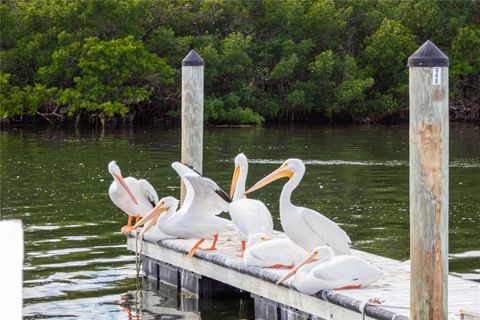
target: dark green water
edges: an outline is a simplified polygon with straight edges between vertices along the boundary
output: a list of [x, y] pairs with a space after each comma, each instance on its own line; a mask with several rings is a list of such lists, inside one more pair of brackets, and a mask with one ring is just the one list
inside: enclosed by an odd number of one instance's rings
[[[26, 251], [24, 279], [25, 315], [27, 319], [52, 317], [67, 319], [128, 319], [143, 310], [143, 319], [160, 318], [153, 310], [146, 312], [147, 304], [131, 306], [135, 299], [122, 300], [121, 295], [136, 292], [135, 257], [124, 248], [125, 241], [119, 230], [126, 222], [126, 217], [110, 202], [107, 192], [112, 179], [106, 168], [109, 160], [116, 159], [124, 175], [147, 178], [156, 188], [159, 195], [178, 195], [179, 181], [169, 164], [180, 158], [180, 130], [138, 129], [98, 132], [89, 131], [71, 132], [44, 130], [11, 129], [1, 132], [1, 218], [22, 218], [25, 230]], [[294, 194], [294, 202], [320, 211], [344, 227], [352, 239], [355, 248], [398, 259], [408, 259], [409, 252], [408, 209], [408, 128], [404, 126], [392, 128], [384, 127], [351, 126], [343, 127], [237, 128], [209, 129], [205, 131], [204, 173], [228, 190], [233, 168], [232, 159], [241, 150], [251, 159], [249, 186], [274, 169], [286, 158], [295, 157], [307, 160], [307, 173], [301, 185]], [[450, 270], [467, 278], [480, 278], [480, 129], [477, 125], [456, 125], [451, 127], [450, 152]], [[252, 317], [251, 305], [242, 300], [211, 301], [200, 311], [204, 319], [235, 319]], [[255, 197], [264, 200], [276, 217], [278, 229], [278, 197], [283, 184], [279, 181], [255, 193]], [[143, 290], [143, 296], [151, 298], [152, 292]]]

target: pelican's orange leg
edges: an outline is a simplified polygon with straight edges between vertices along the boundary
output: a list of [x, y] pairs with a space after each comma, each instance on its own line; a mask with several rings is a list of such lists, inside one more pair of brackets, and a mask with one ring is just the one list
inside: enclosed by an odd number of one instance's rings
[[288, 265], [276, 264], [274, 265], [265, 267], [268, 268], [273, 268], [278, 269], [282, 268], [291, 269], [295, 266], [293, 265]]
[[246, 249], [246, 242], [245, 240], [241, 240], [241, 253], [237, 253], [236, 255], [242, 257], [244, 256], [244, 253]]
[[128, 233], [131, 229], [132, 225], [132, 216], [130, 215], [129, 214], [128, 221], [127, 225], [121, 228], [121, 232], [124, 234]]
[[140, 217], [138, 213], [136, 216], [135, 224], [137, 224], [140, 219]]
[[218, 234], [215, 234], [213, 240], [212, 245], [208, 248], [198, 248], [198, 250], [207, 251], [217, 250], [216, 249], [216, 244], [218, 240]]
[[200, 239], [191, 249], [189, 252], [188, 256], [189, 258], [193, 257], [196, 251], [197, 250], [199, 249], [199, 245], [204, 241], [206, 240], [204, 239]]
[[346, 286], [334, 289], [335, 290], [341, 290], [354, 289], [358, 289], [362, 287], [362, 285], [349, 285], [347, 286]]

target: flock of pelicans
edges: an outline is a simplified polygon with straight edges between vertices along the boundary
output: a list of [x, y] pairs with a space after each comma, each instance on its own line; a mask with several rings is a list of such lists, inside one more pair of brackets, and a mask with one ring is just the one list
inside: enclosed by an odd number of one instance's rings
[[[108, 169], [114, 180], [109, 189], [109, 195], [114, 204], [129, 215], [128, 224], [122, 228], [122, 233], [127, 234], [145, 224], [139, 235], [150, 241], [177, 238], [199, 238], [187, 255], [192, 258], [197, 250], [215, 250], [219, 234], [232, 228], [232, 224], [241, 240], [241, 252], [237, 253], [242, 257], [246, 265], [267, 268], [287, 268], [291, 271], [276, 283], [279, 284], [294, 275], [293, 285], [302, 293], [312, 294], [324, 289], [347, 289], [364, 287], [376, 281], [383, 273], [380, 269], [359, 257], [350, 255], [350, 238], [338, 225], [317, 211], [293, 205], [291, 201], [292, 192], [299, 184], [305, 172], [305, 165], [300, 159], [288, 159], [277, 169], [245, 191], [245, 185], [248, 172], [248, 162], [246, 156], [242, 153], [235, 158], [235, 167], [229, 196], [215, 182], [182, 163], [174, 162], [172, 167], [180, 177], [186, 188], [185, 199], [180, 209], [178, 200], [170, 195], [160, 199], [151, 184], [144, 180], [131, 177], [123, 178], [119, 166], [113, 161], [109, 163]], [[265, 186], [273, 181], [284, 177], [288, 178], [280, 195], [280, 218], [282, 227], [287, 238], [283, 239], [272, 239], [273, 225], [272, 216], [263, 202], [247, 198], [246, 195]], [[205, 248], [199, 246], [206, 240], [213, 238], [211, 245]], [[225, 219], [218, 216], [222, 212], [229, 212], [231, 220]], [[134, 226], [132, 220], [135, 215], [136, 219]]]

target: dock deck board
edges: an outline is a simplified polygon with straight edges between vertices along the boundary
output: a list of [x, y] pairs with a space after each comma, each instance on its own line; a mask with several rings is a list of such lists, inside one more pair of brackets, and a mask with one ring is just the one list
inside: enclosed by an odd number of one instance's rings
[[[409, 315], [409, 302], [410, 286], [409, 261], [402, 262], [392, 259], [353, 249], [353, 254], [372, 262], [385, 271], [385, 275], [368, 288], [335, 291], [331, 290], [325, 290], [313, 296], [305, 295], [292, 288], [292, 280], [287, 280], [283, 286], [275, 286], [275, 282], [289, 271], [278, 269], [264, 269], [244, 266], [243, 259], [235, 255], [240, 246], [240, 242], [235, 233], [232, 231], [221, 234], [216, 251], [197, 251], [195, 258], [189, 258], [185, 255], [197, 240], [193, 239], [178, 239], [166, 240], [154, 243], [129, 237], [127, 241], [128, 249], [138, 252], [143, 255], [156, 259], [216, 280], [271, 300], [326, 319], [360, 319], [364, 308], [365, 319], [406, 319]], [[480, 314], [480, 283], [462, 279], [456, 276], [449, 275], [449, 318], [459, 318], [459, 309]], [[374, 297], [381, 301], [380, 305], [365, 304]], [[285, 235], [280, 232], [275, 232], [275, 238], [281, 238]]]

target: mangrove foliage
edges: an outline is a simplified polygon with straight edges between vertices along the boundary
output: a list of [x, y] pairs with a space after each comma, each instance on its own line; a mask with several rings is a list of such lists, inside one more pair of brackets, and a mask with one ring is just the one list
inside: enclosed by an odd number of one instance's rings
[[1, 32], [0, 96], [1, 102], [0, 117], [3, 124], [41, 118], [53, 124], [63, 122], [101, 124], [116, 121], [174, 121], [179, 118], [181, 62], [190, 49], [195, 48], [205, 61], [205, 120], [213, 124], [256, 124], [264, 122], [322, 121], [374, 121], [391, 118], [408, 112], [408, 77], [407, 58], [425, 41], [430, 39], [450, 57], [451, 116], [453, 120], [476, 121], [480, 119], [480, 3], [474, 0], [416, 1], [365, 0], [349, 1], [320, 0], [304, 1], [227, 1], [91, 0], [63, 1], [46, 0], [42, 1], [1, 1], [0, 6]]

